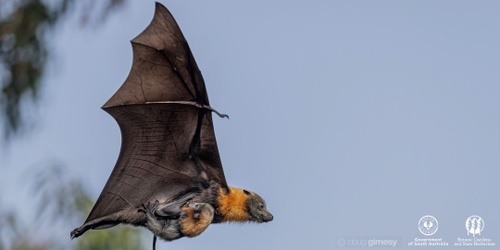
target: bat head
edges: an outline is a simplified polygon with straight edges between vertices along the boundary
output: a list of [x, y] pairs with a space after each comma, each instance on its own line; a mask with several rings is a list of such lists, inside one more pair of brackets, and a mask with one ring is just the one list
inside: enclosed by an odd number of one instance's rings
[[273, 216], [267, 209], [267, 207], [265, 201], [257, 194], [253, 192], [247, 190], [243, 190], [243, 191], [248, 198], [247, 201], [246, 206], [248, 213], [250, 217], [250, 221], [258, 222], [259, 223], [272, 221], [273, 220]]
[[214, 209], [211, 205], [206, 203], [188, 202], [188, 204], [187, 204], [189, 208], [193, 209], [194, 212], [210, 214], [212, 214], [214, 213]]
[[208, 218], [208, 221], [212, 221], [212, 220], [214, 213], [214, 209], [211, 205], [206, 203], [188, 202], [187, 204], [188, 208], [192, 209], [193, 213], [193, 215], [192, 215], [194, 219], [200, 219], [200, 217]]

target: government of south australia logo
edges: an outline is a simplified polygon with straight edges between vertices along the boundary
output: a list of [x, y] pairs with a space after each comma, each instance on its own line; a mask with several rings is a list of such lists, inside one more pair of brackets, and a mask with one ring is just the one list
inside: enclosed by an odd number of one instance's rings
[[421, 218], [418, 223], [418, 228], [420, 232], [424, 235], [429, 236], [433, 235], [437, 231], [438, 227], [438, 222], [436, 218], [430, 215], [426, 215]]
[[483, 219], [480, 216], [474, 215], [467, 218], [465, 225], [467, 231], [467, 235], [472, 235], [474, 238], [476, 235], [480, 235], [484, 228], [484, 223]]

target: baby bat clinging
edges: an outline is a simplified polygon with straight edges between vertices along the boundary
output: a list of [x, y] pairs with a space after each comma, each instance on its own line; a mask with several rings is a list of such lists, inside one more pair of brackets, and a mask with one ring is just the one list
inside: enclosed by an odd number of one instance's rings
[[105, 229], [121, 223], [146, 227], [157, 236], [168, 241], [177, 239], [184, 236], [193, 237], [202, 233], [211, 223], [252, 221], [257, 222], [270, 222], [273, 218], [262, 198], [253, 192], [228, 186], [226, 182], [219, 155], [212, 122], [212, 112], [225, 117], [210, 107], [204, 81], [186, 41], [173, 17], [163, 5], [156, 3], [155, 15], [150, 25], [139, 35], [131, 41], [133, 49], [133, 63], [130, 74], [116, 93], [104, 104], [103, 109], [116, 119], [122, 133], [122, 145], [117, 162], [102, 192], [84, 224], [71, 232], [71, 238], [78, 237], [90, 229]]

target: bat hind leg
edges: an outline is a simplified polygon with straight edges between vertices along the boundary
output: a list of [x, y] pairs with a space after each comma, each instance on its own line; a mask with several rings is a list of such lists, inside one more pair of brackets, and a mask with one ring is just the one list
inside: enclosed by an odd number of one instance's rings
[[153, 210], [155, 215], [164, 218], [179, 218], [180, 215], [182, 211], [181, 208], [188, 202], [192, 199], [194, 198], [194, 194], [189, 194], [182, 196], [179, 198], [169, 202], [161, 204], [157, 201], [153, 204]]
[[91, 229], [97, 230], [110, 228], [115, 226], [119, 224], [119, 222], [116, 222], [117, 220], [114, 215], [106, 217], [90, 221], [78, 228], [75, 228], [70, 234], [70, 238], [73, 239], [78, 237], [85, 233], [87, 231]]

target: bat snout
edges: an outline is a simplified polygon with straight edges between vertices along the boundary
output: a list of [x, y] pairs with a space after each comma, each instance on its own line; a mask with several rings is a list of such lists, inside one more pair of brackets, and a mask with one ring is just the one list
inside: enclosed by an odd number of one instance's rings
[[273, 216], [272, 214], [268, 212], [269, 213], [264, 214], [263, 219], [262, 217], [263, 221], [264, 222], [269, 222], [273, 220]]

